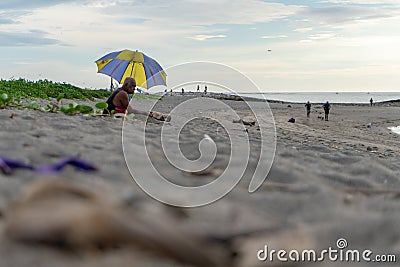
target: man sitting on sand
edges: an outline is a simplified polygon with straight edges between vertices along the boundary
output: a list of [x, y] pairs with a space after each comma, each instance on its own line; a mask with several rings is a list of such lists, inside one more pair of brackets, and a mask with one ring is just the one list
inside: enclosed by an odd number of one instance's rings
[[134, 109], [129, 105], [129, 98], [128, 94], [134, 94], [136, 86], [136, 81], [131, 77], [127, 77], [124, 81], [124, 83], [122, 87], [113, 92], [106, 102], [108, 104], [108, 108], [103, 111], [103, 114], [110, 114], [113, 110], [117, 113], [124, 113], [127, 111], [128, 115], [130, 113], [146, 115], [152, 117], [152, 112], [146, 112]]

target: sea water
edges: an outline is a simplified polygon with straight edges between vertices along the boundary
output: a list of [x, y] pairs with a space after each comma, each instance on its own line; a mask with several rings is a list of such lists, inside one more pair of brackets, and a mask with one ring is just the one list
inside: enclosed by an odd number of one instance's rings
[[392, 100], [396, 100], [400, 99], [400, 92], [281, 92], [260, 92], [256, 93], [237, 93], [240, 95], [246, 97], [251, 97], [271, 100], [286, 101], [284, 102], [304, 103], [308, 101], [312, 103], [323, 103], [327, 101], [334, 103], [369, 103], [370, 99], [372, 98], [374, 102], [379, 102]]

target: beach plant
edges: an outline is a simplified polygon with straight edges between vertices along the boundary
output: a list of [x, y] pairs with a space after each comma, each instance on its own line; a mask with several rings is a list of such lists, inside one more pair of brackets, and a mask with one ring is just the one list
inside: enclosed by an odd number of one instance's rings
[[125, 119], [128, 120], [133, 120], [135, 118], [135, 114], [131, 113], [130, 114], [126, 114]]
[[77, 87], [67, 83], [58, 83], [47, 80], [40, 80], [35, 82], [20, 78], [16, 80], [15, 79], [7, 80], [0, 80], [0, 93], [5, 93], [11, 96], [17, 97], [32, 98], [40, 98], [44, 99], [57, 98], [60, 94], [64, 94], [63, 98], [70, 99], [75, 99], [84, 100], [86, 99], [93, 100], [96, 98], [105, 98], [109, 96], [110, 92], [102, 89], [98, 90], [85, 89]]
[[94, 106], [98, 109], [94, 112], [97, 114], [102, 114], [102, 113], [105, 108], [108, 112], [108, 114], [112, 115], [114, 114], [113, 110], [112, 112], [109, 112], [108, 108], [108, 104], [104, 102], [100, 102], [98, 103]]
[[52, 99], [52, 101], [48, 104], [46, 109], [43, 111], [48, 112], [57, 113], [60, 109], [62, 97], [63, 99], [65, 95], [66, 94], [60, 93], [57, 97], [56, 99]]
[[71, 115], [76, 112], [76, 107], [79, 105], [75, 102], [71, 103], [67, 105], [64, 105], [60, 107], [60, 111], [64, 113], [64, 114], [68, 114]]
[[63, 112], [65, 114], [71, 115], [79, 113], [86, 114], [93, 114], [94, 110], [91, 106], [87, 105], [80, 105], [75, 102], [73, 102], [67, 105], [61, 105], [61, 100], [65, 97], [65, 93], [60, 93], [57, 97], [56, 99], [52, 99], [52, 100], [47, 106], [47, 108], [42, 108], [41, 110], [45, 112], [51, 112], [55, 113], [59, 111]]
[[47, 108], [44, 108], [43, 111], [45, 112], [49, 112], [54, 113], [58, 112], [59, 108], [59, 106], [60, 102], [56, 100], [52, 100], [47, 106]]
[[96, 109], [94, 112], [96, 114], [103, 114], [103, 110], [107, 110], [108, 112], [107, 114], [111, 115], [109, 116], [114, 116], [115, 112], [115, 110], [111, 110], [111, 113], [108, 109], [108, 104], [105, 102], [100, 102], [95, 105]]
[[5, 93], [1, 93], [0, 96], [0, 108], [13, 107], [19, 108], [23, 108], [23, 106], [21, 103], [21, 98], [19, 97], [13, 97]]
[[79, 105], [79, 112], [83, 114], [93, 114], [94, 112], [94, 110], [91, 106], [87, 105]]
[[91, 106], [85, 105], [80, 105], [75, 102], [73, 102], [66, 105], [64, 105], [60, 107], [60, 111], [68, 115], [72, 115], [80, 113], [83, 114], [91, 114], [95, 111], [94, 110]]
[[21, 97], [14, 97], [12, 103], [14, 106], [19, 108], [23, 108], [23, 106], [21, 102], [22, 102], [21, 99]]
[[27, 107], [28, 109], [41, 110], [42, 108], [40, 104], [35, 101], [32, 101]]
[[61, 102], [61, 99], [65, 97], [65, 94], [64, 93], [60, 93], [57, 97], [56, 100], [57, 102]]
[[47, 112], [56, 113], [60, 110], [61, 102], [61, 101], [64, 96], [63, 92], [62, 94], [61, 92], [57, 97], [56, 99], [51, 99], [51, 100], [47, 106], [46, 108], [41, 108], [42, 111]]
[[9, 105], [12, 101], [12, 99], [8, 94], [4, 93], [3, 93], [1, 94], [0, 95], [0, 107], [4, 107]]

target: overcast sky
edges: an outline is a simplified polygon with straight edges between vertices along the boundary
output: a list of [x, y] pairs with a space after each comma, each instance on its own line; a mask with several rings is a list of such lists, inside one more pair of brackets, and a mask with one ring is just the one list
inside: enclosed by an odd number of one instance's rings
[[65, 82], [88, 88], [104, 88], [109, 86], [109, 77], [97, 73], [96, 60], [109, 52], [125, 49], [139, 50], [154, 58], [165, 68], [186, 62], [199, 61], [210, 61], [225, 64], [238, 70], [254, 81], [262, 91], [366, 91], [399, 91], [400, 84], [400, 0], [274, 0], [270, 1], [250, 0], [189, 0], [185, 1], [155, 0], [150, 1], [104, 0], [1, 0], [0, 5], [0, 78], [5, 79], [23, 77], [31, 80], [44, 79]]

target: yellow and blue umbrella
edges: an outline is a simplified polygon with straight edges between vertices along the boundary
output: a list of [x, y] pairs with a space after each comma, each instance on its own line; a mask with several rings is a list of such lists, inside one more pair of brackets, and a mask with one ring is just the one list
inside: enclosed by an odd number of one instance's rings
[[121, 51], [113, 52], [106, 55], [96, 61], [98, 69], [98, 73], [102, 73], [107, 75], [118, 81], [121, 85], [123, 83], [126, 77], [132, 77], [136, 80], [137, 86], [139, 86], [147, 89], [157, 85], [166, 85], [166, 73], [156, 61], [143, 53], [138, 51], [123, 50]]

